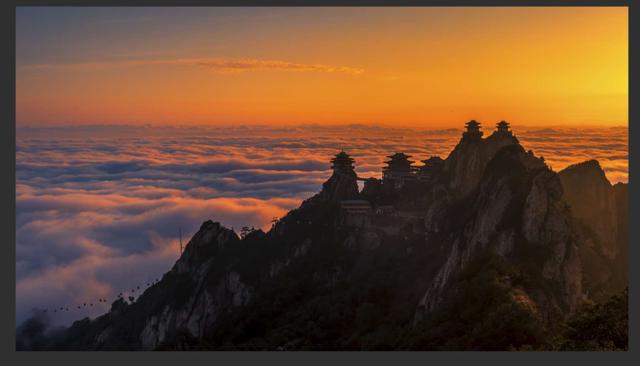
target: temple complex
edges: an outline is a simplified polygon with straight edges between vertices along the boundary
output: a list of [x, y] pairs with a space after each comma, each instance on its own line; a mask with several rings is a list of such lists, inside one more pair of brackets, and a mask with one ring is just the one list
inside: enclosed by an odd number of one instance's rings
[[[484, 166], [478, 165], [478, 161], [488, 161], [500, 149], [511, 144], [517, 144], [518, 140], [510, 129], [510, 124], [503, 120], [496, 123], [496, 130], [488, 137], [484, 139], [480, 123], [474, 119], [466, 122], [461, 141], [446, 161], [438, 156], [434, 156], [422, 161], [423, 165], [416, 167], [411, 160], [411, 156], [401, 152], [388, 156], [389, 160], [385, 161], [381, 179], [370, 177], [358, 177], [354, 168], [355, 160], [342, 150], [331, 159], [332, 176], [324, 185], [320, 196], [325, 199], [339, 202], [345, 200], [341, 207], [346, 211], [352, 213], [363, 213], [376, 208], [367, 205], [362, 199], [374, 199], [388, 188], [395, 190], [405, 187], [408, 182], [417, 182], [420, 186], [434, 182], [439, 175], [446, 169], [449, 175], [453, 170], [458, 178], [451, 183], [456, 187], [460, 186], [460, 192], [466, 192], [464, 187], [471, 187], [479, 178]], [[357, 181], [363, 181], [361, 191], [357, 185]], [[478, 154], [482, 155], [480, 160], [476, 159]], [[470, 145], [464, 142], [472, 142]]]
[[[469, 193], [479, 180], [486, 164], [497, 152], [504, 147], [518, 142], [507, 121], [496, 122], [496, 130], [489, 136], [484, 139], [480, 123], [473, 119], [465, 124], [465, 129], [460, 142], [446, 160], [438, 156], [433, 156], [421, 161], [423, 165], [415, 167], [410, 155], [400, 152], [389, 156], [382, 171], [382, 178], [358, 176], [355, 171], [355, 160], [342, 150], [330, 160], [333, 174], [323, 185], [323, 189], [317, 196], [320, 200], [338, 203], [342, 215], [343, 223], [349, 226], [364, 227], [371, 225], [389, 230], [400, 230], [393, 220], [407, 220], [418, 223], [422, 222], [424, 213], [416, 212], [412, 202], [404, 202], [398, 205], [392, 204], [389, 198], [400, 191], [415, 192], [426, 191], [436, 188], [451, 194], [463, 195]], [[441, 181], [440, 177], [454, 177], [448, 187], [438, 187], [437, 182]], [[537, 158], [526, 160], [528, 165], [544, 167], [544, 160]], [[362, 182], [362, 189], [358, 188], [357, 180]]]

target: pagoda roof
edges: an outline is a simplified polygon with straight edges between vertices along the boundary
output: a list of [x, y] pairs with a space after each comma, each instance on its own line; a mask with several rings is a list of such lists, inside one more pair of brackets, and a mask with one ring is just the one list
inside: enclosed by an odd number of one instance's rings
[[475, 120], [472, 120], [470, 121], [465, 124], [467, 127], [472, 126], [480, 126], [480, 123]]
[[[391, 159], [393, 160], [385, 161], [385, 163], [389, 166], [395, 165], [394, 166], [402, 165], [402, 163], [406, 163], [410, 165], [414, 163], [415, 161], [410, 160], [406, 159]], [[387, 167], [383, 168], [386, 169], [387, 169]]]
[[354, 161], [354, 159], [349, 156], [346, 152], [342, 151], [341, 152], [335, 155], [335, 157], [330, 161]]
[[393, 160], [406, 160], [412, 156], [408, 155], [407, 155], [402, 152], [398, 153], [396, 153], [387, 157], [391, 158]]

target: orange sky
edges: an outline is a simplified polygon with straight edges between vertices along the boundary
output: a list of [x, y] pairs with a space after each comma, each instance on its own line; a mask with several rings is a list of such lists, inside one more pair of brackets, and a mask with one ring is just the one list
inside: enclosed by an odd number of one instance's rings
[[628, 24], [626, 8], [528, 8], [512, 8], [158, 8], [21, 8], [17, 12], [17, 120], [19, 125], [93, 124], [98, 123], [220, 124], [375, 123], [414, 126], [457, 126], [471, 118], [491, 123], [504, 118], [520, 125], [628, 125]]

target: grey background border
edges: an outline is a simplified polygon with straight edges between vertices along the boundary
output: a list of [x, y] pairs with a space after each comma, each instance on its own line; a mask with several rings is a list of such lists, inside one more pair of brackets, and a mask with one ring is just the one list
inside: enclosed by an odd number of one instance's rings
[[0, 123], [0, 148], [2, 155], [0, 162], [0, 188], [2, 200], [0, 204], [0, 238], [2, 245], [2, 295], [0, 299], [0, 342], [3, 354], [0, 362], [7, 365], [44, 364], [74, 364], [109, 365], [147, 362], [156, 365], [173, 365], [177, 362], [189, 362], [206, 363], [215, 362], [241, 364], [268, 363], [305, 365], [312, 364], [325, 365], [329, 363], [406, 364], [422, 364], [426, 362], [447, 363], [483, 363], [537, 365], [541, 363], [622, 364], [640, 364], [637, 359], [640, 352], [637, 310], [639, 306], [637, 282], [638, 278], [638, 225], [630, 225], [629, 241], [630, 245], [629, 299], [630, 343], [628, 352], [607, 352], [599, 353], [567, 352], [563, 353], [543, 352], [502, 353], [498, 352], [281, 352], [266, 353], [260, 352], [15, 352], [15, 10], [16, 6], [266, 6], [493, 6], [627, 6], [629, 10], [629, 146], [630, 223], [640, 223], [639, 205], [632, 204], [640, 202], [640, 194], [635, 176], [640, 164], [640, 126], [632, 124], [631, 120], [638, 120], [638, 108], [633, 102], [640, 80], [633, 66], [638, 64], [638, 7], [630, 1], [607, 0], [521, 1], [496, 0], [490, 1], [435, 0], [401, 1], [378, 0], [358, 1], [324, 0], [255, 0], [251, 1], [173, 0], [85, 0], [48, 1], [44, 0], [3, 0], [0, 6], [0, 86], [0, 112], [2, 116]]

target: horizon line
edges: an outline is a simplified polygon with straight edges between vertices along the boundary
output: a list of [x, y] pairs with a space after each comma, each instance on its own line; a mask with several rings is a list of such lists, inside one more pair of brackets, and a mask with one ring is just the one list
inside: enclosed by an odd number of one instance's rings
[[75, 129], [98, 128], [154, 128], [171, 129], [194, 128], [202, 129], [213, 128], [255, 128], [266, 129], [289, 128], [295, 127], [300, 128], [311, 127], [316, 128], [359, 127], [357, 126], [369, 127], [371, 126], [385, 128], [401, 129], [442, 130], [456, 130], [465, 128], [465, 123], [471, 120], [474, 120], [480, 123], [481, 127], [491, 126], [503, 120], [509, 123], [513, 127], [520, 127], [541, 129], [548, 128], [629, 128], [628, 122], [616, 124], [604, 124], [595, 122], [578, 124], [572, 123], [538, 124], [514, 123], [507, 119], [502, 119], [489, 122], [471, 118], [457, 125], [432, 124], [428, 125], [408, 124], [397, 124], [378, 122], [321, 123], [308, 122], [300, 123], [218, 123], [211, 124], [205, 123], [188, 123], [174, 124], [147, 122], [120, 122], [76, 124], [71, 123], [51, 124], [25, 124], [21, 125], [16, 122], [16, 130], [33, 129]]

